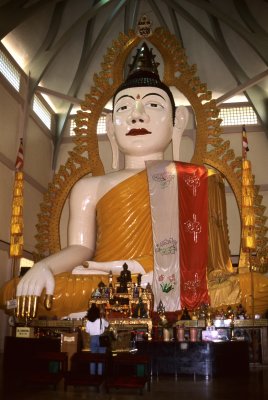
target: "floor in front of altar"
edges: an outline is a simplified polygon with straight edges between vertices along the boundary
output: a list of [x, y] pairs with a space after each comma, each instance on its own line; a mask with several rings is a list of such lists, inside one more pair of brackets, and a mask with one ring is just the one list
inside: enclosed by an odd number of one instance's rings
[[151, 389], [149, 393], [145, 388], [141, 397], [137, 390], [121, 390], [112, 389], [106, 394], [103, 387], [98, 394], [94, 388], [76, 387], [77, 388], [69, 387], [64, 393], [62, 381], [55, 390], [51, 387], [24, 387], [16, 388], [15, 382], [9, 382], [7, 386], [8, 390], [3, 391], [2, 367], [0, 378], [0, 400], [62, 400], [83, 399], [106, 400], [132, 400], [138, 398], [160, 400], [168, 400], [172, 399], [185, 400], [236, 400], [240, 399], [247, 400], [268, 400], [268, 366], [255, 365], [250, 367], [250, 376], [242, 377], [231, 376], [233, 377], [212, 378], [206, 379], [202, 377], [184, 376], [180, 376], [176, 379], [172, 376], [162, 376], [158, 378], [154, 377], [151, 381]]

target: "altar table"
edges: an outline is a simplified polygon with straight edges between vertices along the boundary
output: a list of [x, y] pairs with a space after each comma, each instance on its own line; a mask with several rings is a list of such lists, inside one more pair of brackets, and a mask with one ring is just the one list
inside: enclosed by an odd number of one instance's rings
[[151, 358], [151, 374], [156, 377], [163, 375], [172, 374], [176, 377], [186, 374], [191, 374], [195, 376], [202, 376], [206, 378], [227, 375], [246, 375], [249, 371], [249, 349], [248, 342], [244, 341], [208, 342], [183, 342], [171, 341], [167, 342], [161, 341], [140, 341], [135, 344], [139, 352], [149, 354]]

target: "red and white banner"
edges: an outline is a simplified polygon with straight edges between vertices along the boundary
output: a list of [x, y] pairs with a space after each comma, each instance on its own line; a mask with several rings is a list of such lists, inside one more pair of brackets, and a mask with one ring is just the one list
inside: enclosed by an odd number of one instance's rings
[[249, 151], [247, 135], [245, 125], [243, 125], [242, 130], [242, 157], [245, 158], [246, 158], [247, 152]]
[[147, 163], [147, 168], [152, 220], [154, 256], [154, 276], [153, 280], [154, 306], [155, 311], [161, 301], [166, 311], [175, 311], [186, 307], [190, 310], [196, 308], [203, 303], [209, 303], [206, 275], [208, 255], [208, 188], [206, 168], [187, 163], [163, 161], [153, 161]]
[[23, 168], [24, 161], [23, 146], [23, 139], [20, 139], [20, 145], [19, 147], [17, 156], [15, 165], [15, 169], [18, 170], [22, 170]]

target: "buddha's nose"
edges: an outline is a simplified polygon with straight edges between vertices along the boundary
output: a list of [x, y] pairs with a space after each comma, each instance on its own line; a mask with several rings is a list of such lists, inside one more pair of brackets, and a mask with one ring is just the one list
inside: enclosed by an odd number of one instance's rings
[[136, 100], [135, 103], [135, 105], [132, 110], [128, 118], [128, 122], [132, 124], [141, 123], [145, 123], [149, 122], [150, 119], [148, 114], [146, 112], [143, 104], [140, 100]]

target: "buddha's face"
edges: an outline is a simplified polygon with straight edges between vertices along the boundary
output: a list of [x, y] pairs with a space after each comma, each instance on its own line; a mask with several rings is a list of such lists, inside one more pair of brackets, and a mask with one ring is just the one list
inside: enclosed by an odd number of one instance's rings
[[145, 155], [158, 152], [163, 152], [171, 140], [173, 127], [172, 116], [172, 108], [170, 100], [167, 94], [164, 90], [154, 87], [135, 87], [122, 90], [116, 96], [114, 104], [113, 119], [116, 140], [119, 148], [124, 154], [133, 155]]

